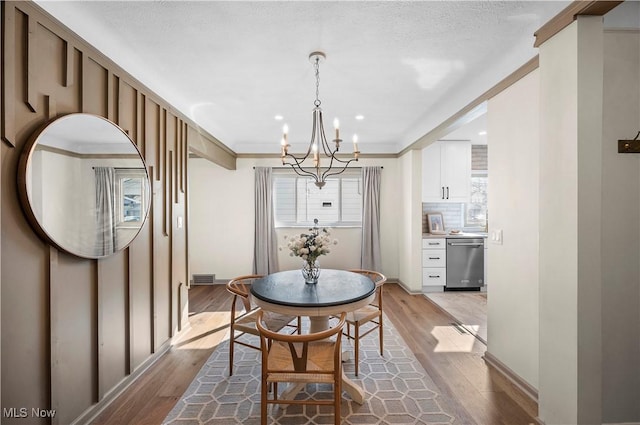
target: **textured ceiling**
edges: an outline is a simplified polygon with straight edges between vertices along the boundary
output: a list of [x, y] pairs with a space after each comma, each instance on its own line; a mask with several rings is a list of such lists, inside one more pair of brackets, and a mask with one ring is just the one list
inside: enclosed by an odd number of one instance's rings
[[[334, 117], [340, 118], [342, 139], [351, 140], [351, 133], [358, 133], [362, 153], [395, 153], [414, 142], [538, 53], [533, 47], [535, 31], [570, 3], [566, 1], [410, 1], [304, 2], [141, 1], [114, 2], [88, 1], [38, 1], [42, 7], [200, 125], [223, 143], [238, 153], [278, 153], [282, 124], [289, 124], [291, 145], [307, 145], [311, 131], [311, 112], [315, 95], [313, 68], [307, 57], [311, 51], [322, 50], [328, 56], [320, 68], [320, 95], [328, 134]], [[284, 121], [275, 121], [274, 115], [283, 115]], [[360, 113], [364, 120], [354, 119]]]

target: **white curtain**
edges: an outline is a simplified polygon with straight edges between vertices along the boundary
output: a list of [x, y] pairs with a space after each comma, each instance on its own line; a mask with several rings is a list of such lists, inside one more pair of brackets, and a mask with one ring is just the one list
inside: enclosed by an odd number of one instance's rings
[[264, 275], [278, 271], [277, 250], [277, 238], [275, 230], [272, 196], [272, 170], [268, 167], [255, 167], [255, 239], [254, 250], [253, 273]]
[[363, 190], [362, 227], [361, 268], [366, 270], [381, 271], [380, 232], [380, 195], [381, 175], [382, 167], [377, 166], [373, 167], [362, 167], [362, 174]]
[[97, 255], [109, 255], [115, 252], [117, 245], [116, 222], [116, 211], [115, 204], [116, 200], [115, 189], [115, 172], [113, 168], [109, 167], [95, 167], [96, 187], [96, 203], [97, 237], [96, 248]]

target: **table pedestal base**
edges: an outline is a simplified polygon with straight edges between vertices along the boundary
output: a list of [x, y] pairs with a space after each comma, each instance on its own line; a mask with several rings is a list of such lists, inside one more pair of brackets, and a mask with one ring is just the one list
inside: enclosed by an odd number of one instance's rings
[[309, 322], [310, 320], [309, 329], [309, 333], [315, 333], [323, 331], [329, 329], [329, 316], [309, 316]]

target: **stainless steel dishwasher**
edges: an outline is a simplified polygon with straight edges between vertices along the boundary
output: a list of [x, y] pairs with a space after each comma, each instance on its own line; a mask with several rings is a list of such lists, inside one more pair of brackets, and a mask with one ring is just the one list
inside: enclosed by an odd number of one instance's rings
[[484, 238], [447, 238], [446, 255], [446, 284], [445, 289], [480, 289], [484, 284]]

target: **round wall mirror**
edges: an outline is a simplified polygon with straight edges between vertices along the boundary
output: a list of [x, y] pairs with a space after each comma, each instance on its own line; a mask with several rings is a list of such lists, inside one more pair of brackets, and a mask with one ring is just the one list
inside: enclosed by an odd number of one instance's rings
[[48, 242], [65, 251], [83, 258], [99, 258], [108, 256], [128, 246], [137, 235], [144, 224], [148, 213], [150, 200], [150, 183], [144, 161], [137, 147], [122, 129], [108, 120], [91, 114], [71, 114], [56, 119], [34, 134], [25, 148], [20, 162], [18, 179], [20, 196], [25, 212], [36, 231]]

